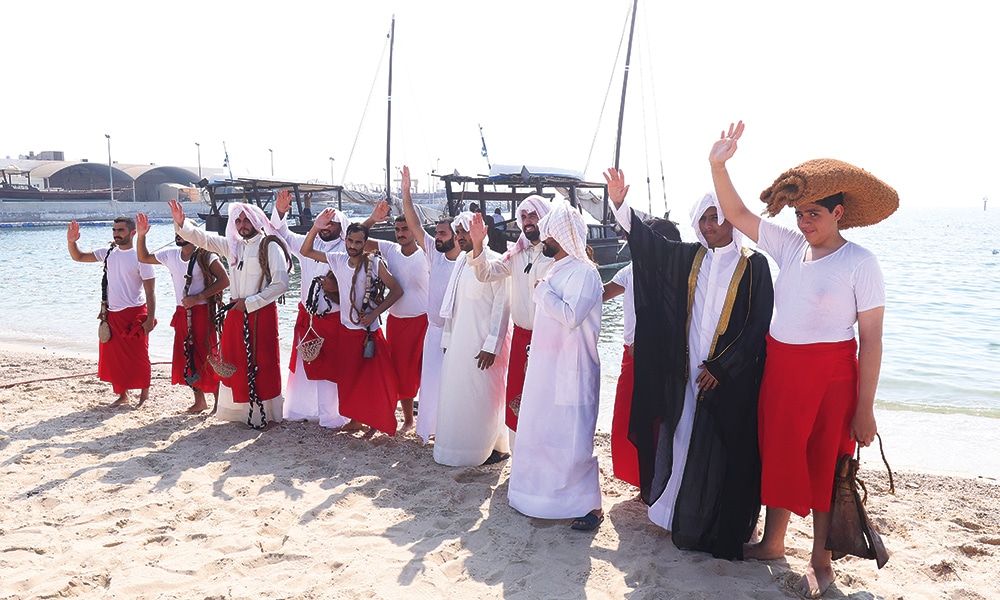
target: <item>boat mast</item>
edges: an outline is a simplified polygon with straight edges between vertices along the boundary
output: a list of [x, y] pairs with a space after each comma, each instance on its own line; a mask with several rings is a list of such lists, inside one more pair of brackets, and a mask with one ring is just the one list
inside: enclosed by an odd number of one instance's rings
[[386, 151], [386, 163], [385, 167], [386, 181], [386, 201], [391, 203], [391, 184], [390, 151], [391, 145], [392, 83], [393, 50], [394, 42], [394, 28], [395, 20], [393, 14], [391, 27], [389, 35], [390, 41], [390, 56], [388, 78], [387, 122]]
[[619, 169], [620, 165], [621, 140], [622, 136], [626, 94], [629, 72], [634, 30], [638, 0], [634, 0], [633, 3], [628, 47], [626, 57], [618, 123], [614, 162], [615, 169]]

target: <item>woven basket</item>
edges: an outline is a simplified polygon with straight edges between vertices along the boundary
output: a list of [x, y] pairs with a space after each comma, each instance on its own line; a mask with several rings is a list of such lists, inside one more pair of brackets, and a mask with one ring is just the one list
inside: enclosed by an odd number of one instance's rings
[[324, 338], [317, 337], [310, 340], [299, 343], [296, 348], [303, 361], [308, 363], [314, 361], [319, 355], [324, 342]]
[[207, 361], [214, 371], [222, 378], [228, 378], [233, 376], [237, 372], [237, 367], [231, 363], [223, 361], [220, 357], [212, 355], [208, 357]]

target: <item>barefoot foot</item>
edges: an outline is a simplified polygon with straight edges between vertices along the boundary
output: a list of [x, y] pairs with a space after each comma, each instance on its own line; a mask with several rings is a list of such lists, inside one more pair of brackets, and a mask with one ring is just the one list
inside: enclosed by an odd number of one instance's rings
[[801, 577], [795, 588], [798, 593], [806, 598], [820, 598], [829, 587], [835, 579], [835, 574], [830, 566], [816, 570], [812, 565], [809, 565]]
[[125, 406], [129, 405], [129, 397], [127, 392], [122, 392], [116, 400], [108, 405], [112, 407]]
[[744, 544], [743, 549], [744, 560], [748, 559], [763, 560], [771, 560], [783, 558], [785, 554], [785, 549], [783, 543], [779, 545], [775, 544], [767, 544], [762, 542], [758, 543]]

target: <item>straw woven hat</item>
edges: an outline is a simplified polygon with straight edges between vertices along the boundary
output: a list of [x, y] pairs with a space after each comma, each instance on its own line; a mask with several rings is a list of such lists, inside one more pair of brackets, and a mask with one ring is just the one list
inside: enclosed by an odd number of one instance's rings
[[896, 211], [899, 205], [898, 195], [895, 190], [865, 170], [845, 162], [833, 159], [814, 159], [801, 164], [780, 175], [771, 186], [761, 193], [760, 198], [767, 206], [766, 211], [771, 218], [784, 207], [811, 203], [839, 192], [843, 193], [845, 213], [839, 222], [839, 229], [843, 230], [854, 227], [867, 226], [880, 222]]

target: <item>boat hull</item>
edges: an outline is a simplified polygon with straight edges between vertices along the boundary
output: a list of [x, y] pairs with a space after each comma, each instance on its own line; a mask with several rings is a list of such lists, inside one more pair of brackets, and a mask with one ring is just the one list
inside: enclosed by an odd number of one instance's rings
[[151, 218], [171, 218], [169, 206], [166, 202], [123, 202], [106, 200], [25, 200], [0, 197], [0, 223], [64, 223], [70, 221], [107, 221], [123, 215], [134, 217], [136, 213], [142, 212]]

